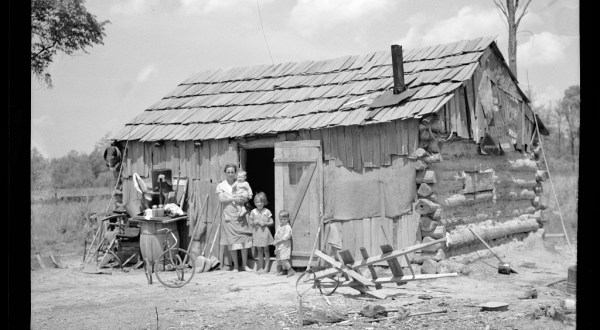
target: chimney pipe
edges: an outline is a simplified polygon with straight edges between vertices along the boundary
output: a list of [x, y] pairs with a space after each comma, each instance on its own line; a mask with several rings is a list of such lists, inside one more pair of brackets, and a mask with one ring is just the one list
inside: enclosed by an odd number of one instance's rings
[[394, 82], [394, 86], [393, 93], [395, 94], [399, 94], [405, 90], [406, 88], [404, 81], [403, 57], [402, 50], [402, 46], [396, 45], [391, 45], [392, 57], [392, 61]]

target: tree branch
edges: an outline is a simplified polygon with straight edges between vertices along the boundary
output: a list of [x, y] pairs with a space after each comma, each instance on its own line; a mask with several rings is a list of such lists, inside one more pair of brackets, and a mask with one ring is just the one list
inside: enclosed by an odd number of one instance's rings
[[[521, 7], [523, 8], [521, 14], [517, 16], [516, 23], [515, 22], [516, 27], [518, 27], [522, 18], [523, 18], [528, 11], [528, 7], [530, 4], [532, 0], [526, 0], [525, 4]], [[517, 9], [518, 11], [518, 6]]]
[[501, 0], [493, 0], [493, 1], [496, 6], [505, 16], [508, 20], [508, 15], [507, 10], [502, 3]]
[[42, 53], [54, 47], [58, 42], [56, 39], [51, 46], [47, 47], [42, 47], [42, 49], [38, 52], [34, 54], [33, 55], [34, 58], [41, 54]]

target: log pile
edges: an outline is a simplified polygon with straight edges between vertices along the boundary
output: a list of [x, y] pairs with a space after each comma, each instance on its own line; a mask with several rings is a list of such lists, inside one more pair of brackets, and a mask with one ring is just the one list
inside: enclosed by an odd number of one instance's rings
[[464, 231], [465, 225], [477, 224], [490, 220], [494, 225], [485, 229], [489, 239], [500, 239], [511, 235], [518, 236], [524, 233], [534, 231], [543, 226], [544, 222], [542, 211], [548, 207], [542, 202], [543, 182], [549, 177], [540, 160], [541, 150], [535, 145], [527, 152], [509, 151], [501, 156], [483, 155], [479, 149], [479, 145], [470, 140], [456, 137], [446, 139], [443, 119], [431, 114], [421, 120], [419, 128], [420, 146], [410, 157], [413, 161], [416, 173], [416, 186], [418, 198], [414, 206], [414, 211], [420, 214], [420, 234], [424, 243], [447, 236], [449, 243], [429, 247], [412, 261], [422, 263], [426, 260], [440, 260], [440, 256], [454, 254], [448, 250], [461, 249], [477, 240], [471, 234]]
[[[420, 147], [414, 153], [411, 158], [415, 161], [416, 179], [418, 200], [415, 205], [415, 211], [421, 215], [420, 222], [420, 231], [422, 239], [424, 243], [445, 237], [446, 233], [446, 227], [441, 223], [442, 215], [442, 208], [438, 200], [438, 194], [435, 193], [435, 187], [438, 181], [436, 172], [430, 168], [432, 164], [441, 163], [443, 160], [441, 153], [443, 141], [441, 137], [441, 133], [444, 129], [444, 123], [436, 116], [428, 116], [422, 119], [419, 127]], [[422, 253], [415, 257], [430, 260], [426, 255], [431, 254], [431, 257], [444, 255], [443, 249], [445, 245], [441, 243], [424, 248]], [[426, 271], [432, 271], [429, 260], [424, 267], [429, 267]]]

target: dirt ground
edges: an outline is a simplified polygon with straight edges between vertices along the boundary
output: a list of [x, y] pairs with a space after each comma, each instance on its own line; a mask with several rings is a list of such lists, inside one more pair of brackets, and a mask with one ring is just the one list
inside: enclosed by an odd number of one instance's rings
[[[380, 291], [389, 296], [384, 300], [373, 299], [348, 288], [340, 288], [326, 299], [318, 295], [305, 300], [306, 306], [318, 305], [343, 313], [348, 321], [342, 324], [330, 324], [322, 323], [300, 326], [297, 313], [298, 302], [295, 285], [298, 275], [291, 277], [219, 270], [196, 274], [190, 283], [179, 289], [166, 288], [156, 281], [151, 285], [147, 284], [143, 269], [123, 271], [114, 269], [111, 274], [88, 274], [81, 271], [81, 254], [62, 255], [60, 259], [65, 269], [34, 269], [31, 274], [31, 329], [243, 329], [350, 328], [373, 329], [419, 328], [438, 329], [575, 329], [575, 313], [565, 313], [560, 304], [567, 298], [575, 299], [574, 295], [567, 293], [565, 281], [549, 286], [545, 284], [567, 278], [567, 268], [575, 262], [561, 239], [544, 240], [534, 233], [522, 241], [515, 241], [495, 249], [519, 274], [504, 275], [497, 272], [497, 259], [488, 257], [468, 264], [470, 274], [433, 280], [409, 282], [405, 285], [385, 284]], [[405, 309], [412, 313], [440, 310], [447, 312], [373, 322], [355, 313], [366, 306], [376, 304], [392, 309]], [[504, 302], [510, 304], [507, 311], [482, 311], [477, 305], [491, 301]], [[538, 290], [537, 299], [517, 298], [531, 287]], [[378, 273], [390, 273], [386, 268], [379, 268]], [[397, 316], [398, 312], [389, 312], [388, 317]], [[552, 318], [547, 310], [557, 311]]]

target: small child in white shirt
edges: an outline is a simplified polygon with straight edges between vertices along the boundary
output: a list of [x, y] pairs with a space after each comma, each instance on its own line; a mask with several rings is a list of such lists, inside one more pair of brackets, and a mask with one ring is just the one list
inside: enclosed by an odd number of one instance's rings
[[[237, 172], [237, 180], [233, 183], [232, 188], [232, 193], [234, 197], [244, 197], [247, 201], [251, 199], [253, 195], [252, 190], [249, 184], [246, 180], [247, 174], [245, 171], [241, 170]], [[239, 203], [235, 202], [236, 206], [239, 212], [239, 217], [245, 216], [247, 212], [247, 208], [245, 207], [244, 203]]]

